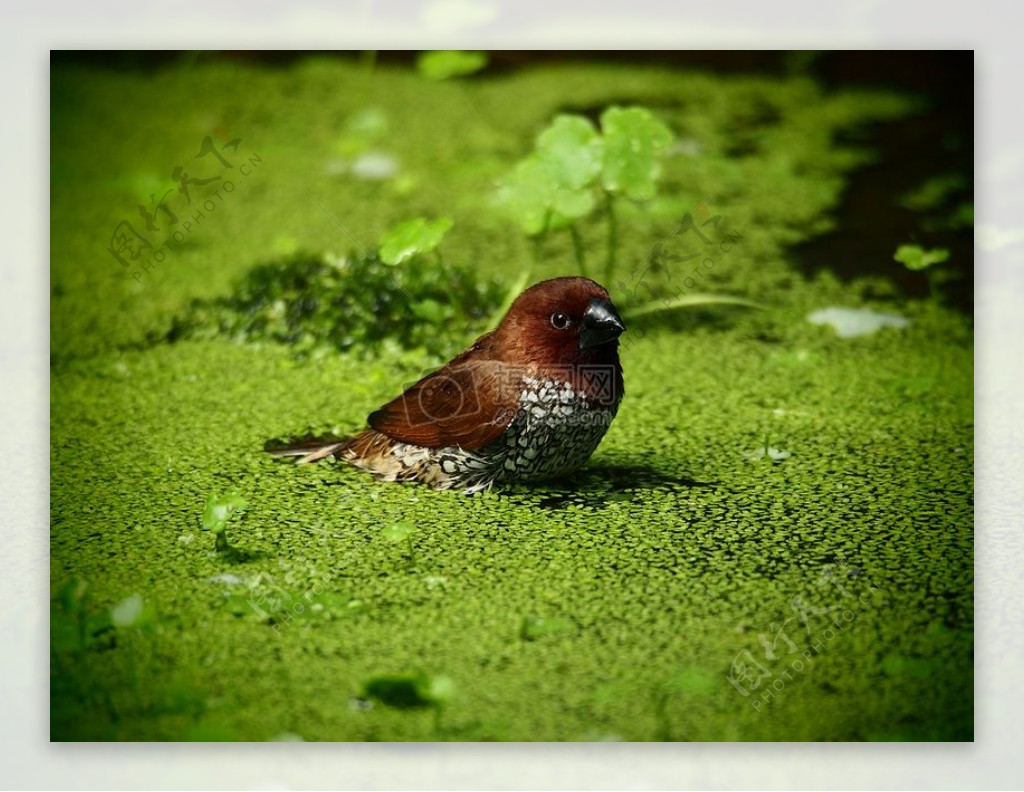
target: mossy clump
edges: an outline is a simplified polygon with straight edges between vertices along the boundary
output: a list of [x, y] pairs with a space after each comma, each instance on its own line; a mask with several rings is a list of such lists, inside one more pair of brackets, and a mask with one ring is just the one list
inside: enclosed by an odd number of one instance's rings
[[447, 357], [459, 349], [473, 332], [481, 331], [505, 293], [496, 281], [483, 279], [467, 269], [414, 260], [397, 267], [387, 265], [376, 256], [352, 256], [338, 258], [325, 254], [298, 253], [262, 264], [250, 271], [226, 298], [193, 301], [184, 314], [175, 319], [167, 340], [226, 337], [249, 342], [271, 341], [292, 346], [297, 357], [306, 358], [332, 349], [374, 355], [385, 343], [409, 349], [420, 349], [436, 357]]

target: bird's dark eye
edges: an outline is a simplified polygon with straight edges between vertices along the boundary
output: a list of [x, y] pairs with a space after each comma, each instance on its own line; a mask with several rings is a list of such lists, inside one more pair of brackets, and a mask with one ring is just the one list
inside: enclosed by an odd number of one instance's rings
[[569, 316], [560, 312], [556, 312], [551, 315], [550, 320], [553, 327], [560, 330], [566, 329], [571, 323]]

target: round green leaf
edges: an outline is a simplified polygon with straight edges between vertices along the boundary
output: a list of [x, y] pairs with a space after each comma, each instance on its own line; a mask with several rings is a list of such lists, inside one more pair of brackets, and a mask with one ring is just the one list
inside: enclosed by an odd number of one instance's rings
[[540, 160], [545, 163], [551, 177], [559, 189], [578, 190], [591, 183], [601, 169], [603, 145], [599, 134], [591, 122], [583, 116], [573, 115], [559, 115], [552, 122], [537, 138], [537, 149]]
[[381, 260], [390, 265], [397, 265], [414, 256], [432, 251], [439, 245], [444, 236], [453, 227], [453, 221], [449, 218], [442, 218], [432, 222], [422, 218], [417, 218], [399, 224], [382, 237], [379, 250]]
[[382, 534], [385, 539], [390, 542], [401, 542], [409, 540], [414, 531], [414, 527], [408, 523], [400, 522], [383, 528]]
[[585, 216], [594, 208], [594, 197], [590, 188], [575, 189], [559, 182], [560, 167], [538, 153], [527, 158], [519, 163], [509, 178], [503, 183], [499, 192], [499, 198], [513, 219], [530, 235], [565, 227], [574, 219]]
[[604, 148], [602, 174], [602, 185], [609, 191], [622, 193], [635, 200], [647, 200], [655, 197], [656, 183], [661, 174], [660, 156], [673, 139], [672, 132], [647, 109], [610, 107], [601, 115], [601, 123], [604, 136]]
[[950, 256], [949, 250], [942, 248], [927, 250], [918, 245], [910, 245], [904, 244], [899, 247], [894, 255], [894, 260], [903, 263], [909, 270], [923, 270], [934, 264], [945, 262]]

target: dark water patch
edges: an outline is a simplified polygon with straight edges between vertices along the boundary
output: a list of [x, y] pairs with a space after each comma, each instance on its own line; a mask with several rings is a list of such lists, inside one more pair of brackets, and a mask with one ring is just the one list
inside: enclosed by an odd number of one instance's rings
[[[917, 244], [927, 248], [947, 248], [952, 255], [941, 267], [950, 277], [940, 288], [940, 297], [961, 311], [973, 313], [973, 222], [952, 220], [959, 207], [973, 203], [973, 53], [893, 53], [877, 62], [871, 57], [824, 58], [815, 71], [829, 89], [852, 85], [897, 87], [915, 91], [926, 102], [921, 113], [841, 137], [837, 142], [869, 144], [876, 154], [875, 162], [851, 174], [840, 205], [834, 213], [836, 228], [795, 248], [795, 260], [805, 274], [811, 275], [826, 269], [845, 280], [866, 276], [881, 276], [894, 283], [905, 295], [928, 298], [931, 289], [925, 272], [912, 271], [892, 259], [901, 244]], [[947, 188], [927, 207], [906, 198], [937, 178], [947, 179]], [[881, 292], [867, 295], [881, 300], [888, 295]]]

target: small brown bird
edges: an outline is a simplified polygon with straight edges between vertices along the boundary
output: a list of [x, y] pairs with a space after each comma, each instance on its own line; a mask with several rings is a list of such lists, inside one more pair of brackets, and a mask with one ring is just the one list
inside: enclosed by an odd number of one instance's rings
[[615, 416], [624, 391], [617, 339], [626, 328], [603, 286], [582, 277], [563, 277], [537, 283], [517, 297], [496, 329], [484, 335], [445, 366], [422, 379], [368, 417], [369, 428], [345, 441], [312, 445], [308, 442], [271, 451], [278, 456], [302, 456], [301, 464], [334, 455], [387, 481], [417, 481], [438, 489], [460, 488], [471, 494], [497, 484], [557, 478], [582, 466], [596, 449]]

